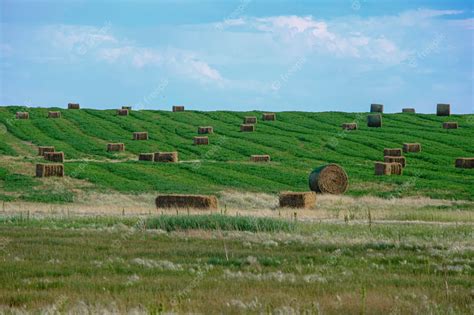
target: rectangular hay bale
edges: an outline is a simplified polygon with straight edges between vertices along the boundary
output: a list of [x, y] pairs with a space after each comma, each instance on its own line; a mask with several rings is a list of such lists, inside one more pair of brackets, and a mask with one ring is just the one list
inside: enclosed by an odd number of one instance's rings
[[64, 162], [64, 153], [62, 152], [45, 152], [44, 154], [44, 158], [47, 160], [55, 162], [62, 163]]
[[403, 108], [402, 111], [402, 113], [416, 113], [415, 108]]
[[181, 112], [185, 111], [185, 107], [183, 106], [173, 106], [172, 109], [173, 112]]
[[63, 164], [47, 164], [39, 163], [41, 164], [36, 164], [36, 177], [50, 177], [54, 176], [59, 177], [63, 177], [64, 175], [64, 168]]
[[384, 148], [384, 156], [402, 156], [402, 149], [400, 148]]
[[80, 109], [80, 104], [78, 103], [68, 103], [68, 109]]
[[213, 127], [211, 126], [200, 126], [202, 127], [198, 127], [198, 134], [212, 134], [213, 132]]
[[130, 111], [132, 110], [132, 106], [122, 106], [121, 109], [128, 109], [126, 110]]
[[154, 153], [154, 162], [177, 163], [178, 161], [178, 152], [174, 151], [175, 152], [160, 152]]
[[29, 113], [27, 112], [16, 112], [16, 119], [29, 119]]
[[263, 113], [262, 116], [262, 120], [267, 121], [275, 121], [276, 119], [276, 113]]
[[380, 104], [371, 104], [370, 112], [377, 113], [383, 113], [383, 109], [384, 105]]
[[443, 128], [446, 129], [458, 129], [458, 123], [456, 122], [444, 122], [443, 124]]
[[391, 173], [391, 167], [390, 163], [380, 162], [375, 162], [375, 166], [374, 171], [375, 169], [375, 175], [379, 176], [386, 175], [390, 175]]
[[245, 124], [256, 124], [257, 122], [257, 117], [253, 116], [245, 116], [243, 122]]
[[110, 152], [118, 152], [125, 151], [125, 145], [122, 143], [108, 143], [107, 146], [107, 151]]
[[129, 110], [127, 109], [118, 109], [117, 111], [117, 115], [120, 116], [128, 116], [129, 114]]
[[133, 132], [133, 140], [147, 140], [149, 139], [148, 132]]
[[243, 132], [251, 132], [255, 131], [255, 125], [253, 124], [241, 124], [240, 127], [240, 131]]
[[197, 136], [195, 137], [194, 138], [194, 145], [208, 145], [209, 143], [209, 138], [206, 136]]
[[279, 195], [279, 207], [298, 208], [313, 208], [316, 204], [316, 193], [312, 191], [310, 192], [281, 192]]
[[250, 160], [250, 161], [255, 162], [270, 162], [271, 158], [270, 159], [270, 155], [251, 155]]
[[154, 161], [154, 153], [140, 153], [138, 157], [138, 160], [141, 161]]
[[382, 115], [380, 114], [372, 114], [367, 116], [367, 123], [368, 127], [382, 127]]
[[406, 153], [414, 153], [421, 152], [421, 144], [417, 143], [404, 143], [403, 146], [403, 152]]
[[357, 130], [358, 128], [358, 127], [357, 123], [343, 123], [342, 125], [342, 129], [345, 130]]
[[41, 156], [45, 156], [43, 155], [47, 152], [55, 152], [55, 147], [53, 146], [39, 146], [38, 149], [38, 155]]
[[61, 118], [61, 112], [57, 111], [48, 111], [48, 118]]
[[437, 104], [437, 116], [450, 116], [450, 104]]
[[458, 168], [474, 168], [474, 157], [470, 158], [457, 158], [455, 161], [455, 167]]
[[406, 167], [406, 158], [403, 156], [384, 156], [384, 162], [389, 163], [400, 163], [404, 169], [405, 165]]
[[216, 210], [218, 207], [218, 201], [216, 196], [212, 195], [181, 195], [174, 194], [170, 195], [158, 195], [155, 202], [157, 208], [186, 208], [199, 209]]

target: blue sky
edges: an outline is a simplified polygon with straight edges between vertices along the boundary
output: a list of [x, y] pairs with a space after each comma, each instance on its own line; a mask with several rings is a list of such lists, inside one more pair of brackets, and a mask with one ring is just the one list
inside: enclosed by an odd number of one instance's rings
[[65, 107], [68, 102], [78, 102], [85, 107], [109, 109], [128, 104], [141, 109], [168, 109], [173, 105], [181, 104], [191, 109], [208, 110], [226, 109], [231, 110], [367, 111], [371, 103], [384, 103], [387, 112], [398, 112], [404, 107], [415, 107], [418, 112], [434, 112], [437, 103], [451, 103], [453, 113], [473, 113], [473, 37], [474, 25], [472, 1], [376, 1], [366, 0], [314, 1], [276, 1], [258, 0], [212, 1], [1, 1], [0, 46], [0, 105], [52, 106]]

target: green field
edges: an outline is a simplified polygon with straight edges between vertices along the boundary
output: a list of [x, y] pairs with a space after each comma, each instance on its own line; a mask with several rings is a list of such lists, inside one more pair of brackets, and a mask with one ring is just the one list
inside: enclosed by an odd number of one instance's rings
[[[213, 193], [230, 189], [274, 193], [285, 190], [296, 191], [308, 190], [307, 178], [312, 169], [326, 163], [338, 163], [347, 171], [350, 181], [349, 196], [371, 195], [383, 197], [426, 196], [433, 198], [474, 200], [474, 169], [455, 169], [454, 160], [458, 157], [474, 157], [474, 115], [454, 115], [447, 117], [423, 114], [383, 114], [383, 128], [367, 128], [366, 113], [325, 112], [321, 113], [299, 112], [277, 112], [277, 121], [258, 121], [256, 132], [244, 134], [238, 130], [245, 115], [256, 115], [260, 120], [262, 112], [230, 112], [226, 111], [206, 112], [189, 111], [176, 113], [165, 111], [132, 111], [129, 117], [117, 116], [115, 110], [61, 110], [63, 118], [59, 119], [46, 119], [48, 108], [0, 107], [0, 153], [3, 158], [0, 170], [1, 199], [8, 200], [19, 198], [27, 200], [68, 202], [74, 200], [74, 190], [65, 190], [58, 194], [49, 193], [46, 197], [40, 180], [32, 178], [33, 163], [43, 160], [36, 156], [36, 146], [54, 146], [66, 155], [66, 175], [92, 183], [94, 190], [132, 193], [153, 192], [176, 193]], [[399, 147], [408, 142], [419, 142], [422, 146], [422, 153], [406, 153], [407, 163], [403, 176], [374, 177], [373, 162], [383, 160], [383, 148]], [[181, 164], [161, 164], [136, 161], [139, 152], [178, 151]], [[199, 126], [214, 126], [209, 146], [194, 146], [193, 139]], [[108, 153], [105, 149], [108, 142], [124, 142], [127, 152], [118, 154]], [[270, 154], [272, 163], [260, 164], [248, 162], [251, 154]], [[341, 123], [357, 121], [360, 130], [348, 132], [341, 131]], [[132, 141], [134, 131], [149, 131], [149, 141]], [[441, 123], [446, 121], [457, 121], [460, 127], [456, 130], [444, 130]], [[15, 120], [16, 111], [30, 111], [30, 120]]]

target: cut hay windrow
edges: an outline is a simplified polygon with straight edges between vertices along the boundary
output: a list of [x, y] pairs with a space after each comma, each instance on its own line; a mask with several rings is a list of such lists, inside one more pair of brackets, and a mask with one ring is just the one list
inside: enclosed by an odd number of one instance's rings
[[253, 124], [241, 124], [240, 127], [240, 131], [243, 132], [254, 132], [255, 130], [255, 125]]
[[156, 162], [173, 163], [177, 163], [178, 161], [178, 152], [174, 151], [175, 152], [160, 152], [154, 153], [154, 161]]
[[320, 193], [338, 194], [342, 194], [347, 191], [348, 185], [348, 178], [347, 174], [344, 169], [340, 166], [336, 164], [329, 164], [316, 168], [309, 176], [309, 186], [311, 190]]
[[216, 210], [218, 207], [218, 201], [216, 196], [210, 195], [176, 195], [160, 195], [156, 198], [155, 203], [157, 208], [180, 208], [201, 209]]
[[198, 127], [198, 134], [212, 134], [213, 132], [213, 127], [211, 126], [200, 126], [202, 127]]
[[16, 119], [29, 119], [29, 113], [27, 112], [16, 112]]
[[279, 207], [298, 208], [313, 208], [316, 204], [316, 193], [312, 191], [310, 192], [281, 192], [279, 195]]
[[47, 152], [55, 152], [55, 147], [53, 146], [39, 146], [38, 149], [38, 155], [41, 156], [45, 156], [43, 155]]
[[402, 111], [402, 113], [416, 113], [416, 112], [415, 108], [403, 108]]
[[450, 104], [437, 104], [437, 116], [450, 116]]
[[417, 143], [404, 143], [403, 146], [403, 152], [406, 153], [414, 153], [421, 152], [421, 144]]
[[443, 124], [443, 128], [446, 129], [458, 129], [458, 123], [456, 122], [444, 122]]
[[194, 145], [208, 145], [209, 143], [209, 138], [206, 136], [197, 136], [195, 137], [194, 138]]
[[257, 122], [257, 117], [253, 116], [245, 116], [243, 122], [245, 124], [256, 124]]
[[133, 140], [147, 140], [149, 139], [148, 132], [133, 132]]
[[267, 121], [275, 121], [276, 119], [276, 113], [263, 113], [262, 116], [262, 120]]
[[121, 109], [125, 109], [129, 111], [133, 110], [132, 109], [132, 106], [122, 106]]
[[62, 152], [45, 152], [44, 154], [44, 158], [47, 160], [55, 162], [62, 163], [64, 162], [64, 153]]
[[457, 158], [455, 161], [455, 167], [460, 168], [474, 168], [474, 157], [470, 157], [472, 158]]
[[383, 111], [384, 105], [380, 104], [371, 104], [370, 111], [370, 112], [375, 113], [383, 113]]
[[138, 160], [141, 161], [154, 161], [154, 153], [140, 153], [138, 157]]
[[117, 111], [117, 115], [120, 116], [128, 116], [129, 114], [129, 110], [127, 109], [118, 109]]
[[271, 158], [270, 159], [270, 155], [251, 155], [250, 160], [250, 161], [255, 162], [270, 162]]
[[388, 175], [402, 175], [403, 168], [401, 164], [399, 163], [375, 162], [375, 167], [374, 172], [375, 170], [375, 175], [379, 176]]
[[61, 118], [61, 112], [57, 111], [48, 111], [48, 118]]
[[406, 167], [406, 158], [403, 156], [384, 156], [384, 162], [389, 163], [400, 163], [404, 169], [405, 165]]
[[36, 177], [50, 177], [54, 176], [59, 177], [63, 177], [64, 175], [64, 168], [63, 164], [47, 164], [39, 163], [41, 164], [36, 164]]
[[342, 125], [342, 129], [345, 130], [357, 130], [358, 128], [358, 127], [357, 123], [343, 123]]
[[107, 151], [110, 152], [118, 152], [125, 151], [125, 144], [121, 143], [108, 143], [107, 146]]
[[386, 148], [385, 147], [383, 156], [402, 156], [402, 149], [400, 148]]
[[181, 112], [185, 111], [185, 107], [183, 106], [173, 106], [172, 109], [173, 112]]
[[367, 116], [367, 123], [368, 127], [382, 127], [382, 115], [380, 114], [372, 114]]
[[80, 109], [80, 104], [78, 103], [68, 103], [68, 109]]

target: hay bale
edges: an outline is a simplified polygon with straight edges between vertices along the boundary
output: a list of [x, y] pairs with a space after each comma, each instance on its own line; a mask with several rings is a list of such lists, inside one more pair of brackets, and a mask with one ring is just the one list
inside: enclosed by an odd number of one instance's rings
[[47, 152], [55, 152], [55, 147], [53, 146], [39, 146], [38, 149], [38, 155], [41, 156], [45, 156], [43, 155]]
[[16, 112], [16, 119], [29, 119], [29, 113], [27, 112]]
[[279, 196], [279, 207], [300, 208], [313, 208], [316, 204], [316, 193], [312, 191], [310, 192], [281, 192]]
[[149, 139], [148, 132], [133, 132], [133, 140], [147, 140]]
[[386, 175], [390, 175], [391, 173], [391, 165], [390, 163], [380, 162], [375, 162], [375, 166], [374, 171], [375, 169], [375, 175], [379, 176]]
[[437, 116], [450, 116], [450, 104], [437, 104]]
[[455, 161], [455, 167], [460, 168], [474, 168], [474, 157], [472, 158], [457, 158]]
[[176, 163], [178, 162], [178, 152], [174, 151], [175, 152], [160, 152], [154, 153], [154, 160], [155, 162]]
[[209, 144], [209, 140], [207, 136], [197, 136], [195, 137], [194, 138], [194, 145], [207, 145]]
[[250, 161], [255, 162], [270, 162], [271, 159], [269, 155], [252, 155], [251, 154]]
[[245, 116], [243, 122], [245, 124], [256, 124], [257, 122], [257, 117], [253, 116]]
[[348, 178], [347, 174], [342, 167], [336, 164], [329, 164], [316, 168], [309, 176], [309, 186], [312, 191], [323, 193], [336, 194], [341, 194], [347, 191], [348, 185]]
[[358, 128], [358, 127], [357, 123], [343, 123], [342, 125], [342, 129], [345, 130], [357, 130]]
[[61, 118], [61, 112], [57, 111], [48, 111], [48, 118]]
[[218, 207], [218, 201], [215, 195], [178, 195], [172, 194], [174, 195], [158, 195], [155, 201], [157, 208], [188, 208], [201, 209], [216, 210]]
[[154, 153], [140, 153], [138, 157], [138, 160], [141, 161], [154, 161]]
[[78, 103], [68, 103], [68, 109], [80, 109], [80, 104]]
[[403, 108], [402, 111], [402, 113], [416, 113], [415, 108]]
[[421, 152], [421, 144], [417, 143], [404, 143], [403, 146], [403, 152], [406, 153], [414, 153]]
[[128, 116], [129, 114], [129, 110], [127, 109], [118, 109], [117, 111], [117, 115], [120, 116]]
[[456, 122], [444, 122], [443, 124], [443, 128], [446, 129], [457, 129], [458, 127], [458, 123]]
[[172, 109], [173, 112], [181, 112], [185, 111], [185, 107], [183, 106], [173, 106]]
[[243, 132], [251, 132], [255, 131], [255, 125], [253, 124], [241, 124], [240, 127], [240, 131]]
[[47, 160], [55, 162], [62, 163], [64, 162], [64, 153], [62, 152], [45, 152], [44, 154], [44, 158]]
[[400, 163], [404, 169], [405, 165], [406, 167], [406, 158], [403, 156], [384, 156], [384, 162], [389, 163]]
[[53, 176], [62, 177], [64, 176], [64, 168], [63, 164], [45, 164], [39, 163], [41, 164], [36, 164], [36, 177], [49, 177]]
[[368, 127], [382, 127], [382, 115], [380, 114], [373, 114], [367, 116], [367, 123]]
[[267, 121], [275, 121], [276, 119], [276, 114], [274, 113], [263, 113], [262, 116], [262, 120]]
[[122, 106], [121, 109], [125, 109], [129, 111], [133, 110], [132, 109], [132, 106]]
[[198, 127], [198, 134], [212, 134], [213, 132], [213, 127], [211, 126], [200, 126], [202, 127]]
[[379, 113], [383, 113], [383, 109], [384, 105], [380, 104], [371, 104], [370, 112]]
[[402, 156], [402, 149], [400, 148], [384, 148], [384, 156]]
[[403, 171], [403, 167], [401, 163], [393, 162], [387, 164], [390, 164], [391, 174], [392, 175], [402, 175]]
[[108, 143], [107, 146], [107, 151], [110, 152], [118, 152], [125, 151], [125, 145], [122, 143]]

